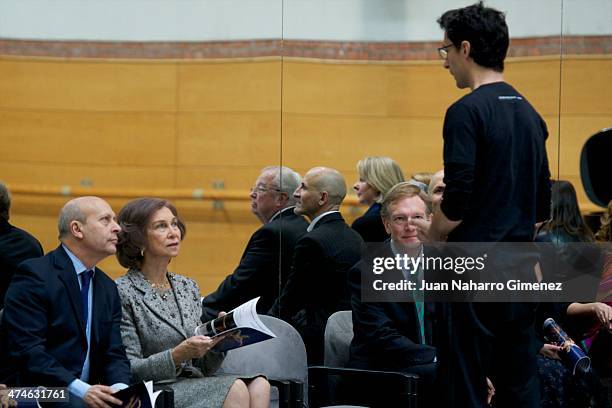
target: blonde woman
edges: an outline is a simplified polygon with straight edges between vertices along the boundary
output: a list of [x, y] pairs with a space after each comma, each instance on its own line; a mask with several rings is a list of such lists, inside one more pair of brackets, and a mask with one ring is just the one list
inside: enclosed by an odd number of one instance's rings
[[381, 217], [380, 212], [381, 207], [380, 203], [388, 191], [395, 185], [404, 181], [404, 175], [399, 165], [392, 159], [388, 157], [366, 157], [357, 163], [357, 167], [359, 178], [353, 187], [361, 204], [370, 206], [364, 215], [356, 219], [352, 224], [352, 228], [361, 235], [365, 242], [382, 242], [388, 239], [388, 235], [385, 230]]

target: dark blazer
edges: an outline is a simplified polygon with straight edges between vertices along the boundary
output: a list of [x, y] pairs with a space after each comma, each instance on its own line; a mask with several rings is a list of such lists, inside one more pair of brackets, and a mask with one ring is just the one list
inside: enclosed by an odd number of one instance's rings
[[40, 257], [44, 255], [42, 246], [38, 240], [27, 232], [19, 228], [13, 226], [6, 220], [0, 218], [0, 309], [4, 308], [4, 298], [13, 275], [19, 264], [23, 261], [28, 259]]
[[352, 265], [359, 261], [364, 243], [360, 236], [346, 224], [340, 213], [332, 213], [320, 219], [315, 225], [314, 229], [300, 238], [295, 247], [292, 267], [281, 295], [270, 311], [270, 314], [277, 316], [291, 323], [300, 333], [306, 345], [309, 365], [321, 363], [323, 359], [323, 336], [327, 319], [333, 312], [350, 309], [350, 298], [348, 284], [348, 272]]
[[354, 220], [353, 224], [351, 226], [355, 231], [359, 233], [365, 242], [385, 242], [389, 237], [384, 227], [380, 212], [381, 210], [381, 204], [375, 202], [362, 216]]
[[[395, 301], [381, 302], [362, 302], [362, 271], [372, 276], [372, 263], [364, 259], [350, 269], [351, 306], [352, 310], [354, 336], [351, 343], [349, 366], [362, 369], [410, 372], [410, 367], [417, 365], [429, 364], [433, 362], [436, 352], [433, 346], [432, 331], [434, 312], [434, 305], [430, 302], [425, 302], [425, 338], [426, 344], [421, 344], [421, 331], [414, 302], [399, 302]], [[401, 271], [397, 270], [385, 271], [385, 281], [390, 282], [401, 281], [404, 277]], [[394, 257], [387, 243], [381, 256]]]
[[258, 302], [258, 310], [260, 314], [265, 314], [274, 303], [286, 281], [286, 274], [290, 270], [295, 244], [300, 237], [305, 234], [308, 224], [302, 216], [296, 215], [292, 207], [285, 210], [271, 221], [259, 228], [251, 237], [244, 251], [239, 264], [232, 274], [227, 276], [216, 291], [205, 297], [202, 303], [203, 307], [202, 321], [206, 322], [217, 317], [219, 311], [228, 311], [253, 298], [261, 296]]
[[[87, 351], [87, 346], [78, 279], [72, 263], [62, 246], [42, 257], [23, 262], [14, 277], [7, 294], [0, 333], [6, 340], [6, 348], [2, 353], [8, 353], [8, 364], [14, 375], [8, 383], [29, 386], [38, 385], [64, 387], [80, 376]], [[97, 268], [93, 280], [93, 300], [89, 383], [111, 385], [119, 382], [130, 384], [130, 368], [121, 339], [120, 325], [121, 321], [121, 305], [116, 285], [104, 272]]]

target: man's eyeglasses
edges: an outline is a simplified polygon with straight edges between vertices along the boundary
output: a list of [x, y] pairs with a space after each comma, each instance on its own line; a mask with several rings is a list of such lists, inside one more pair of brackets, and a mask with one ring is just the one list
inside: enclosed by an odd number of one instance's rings
[[448, 55], [448, 53], [447, 49], [454, 45], [452, 43], [447, 45], [437, 48], [439, 55], [442, 59], [446, 59]]
[[396, 215], [391, 217], [391, 219], [392, 223], [398, 226], [403, 226], [410, 222], [410, 219], [425, 219], [424, 215], [417, 214], [413, 215], [415, 216], [409, 217], [402, 215]]
[[275, 188], [270, 188], [263, 186], [259, 185], [250, 188], [250, 193], [261, 194], [271, 191], [279, 192], [282, 190]]

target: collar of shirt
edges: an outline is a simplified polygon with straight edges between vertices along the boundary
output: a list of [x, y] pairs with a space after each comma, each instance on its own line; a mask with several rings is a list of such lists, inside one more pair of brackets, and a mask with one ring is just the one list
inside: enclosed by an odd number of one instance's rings
[[[72, 263], [78, 278], [83, 272], [85, 272], [87, 269], [81, 261], [63, 244], [62, 245], [63, 249], [65, 250]], [[93, 272], [92, 278], [95, 274], [96, 267], [94, 265], [91, 269]], [[80, 279], [78, 279], [79, 283], [79, 287], [81, 284]]]
[[338, 213], [341, 211], [335, 210], [331, 210], [333, 211], [328, 211], [321, 214], [314, 219], [312, 221], [307, 228], [307, 232], [311, 232], [314, 228], [317, 222], [325, 216], [334, 213]]
[[294, 211], [292, 210], [296, 207], [295, 206], [291, 206], [282, 209], [278, 211], [272, 216], [268, 222], [268, 223], [272, 221], [278, 216], [282, 213], [289, 210]]
[[[410, 280], [412, 273], [412, 268], [414, 268], [414, 262], [411, 261], [415, 258], [413, 256], [408, 258], [411, 259], [410, 266], [412, 267], [409, 269], [402, 269], [402, 273], [406, 279]], [[403, 256], [405, 254], [398, 250], [396, 245], [391, 238], [390, 243], [391, 250], [394, 255], [399, 255]], [[423, 269], [422, 265], [419, 265], [419, 269], [415, 273], [417, 279], [421, 280], [423, 276]], [[421, 245], [419, 252], [416, 257], [416, 258], [423, 257], [423, 245]]]

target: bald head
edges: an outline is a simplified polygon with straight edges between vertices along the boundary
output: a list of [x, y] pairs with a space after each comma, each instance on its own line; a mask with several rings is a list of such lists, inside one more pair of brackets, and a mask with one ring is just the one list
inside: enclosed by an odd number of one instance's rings
[[328, 193], [330, 203], [336, 205], [340, 205], [346, 196], [346, 185], [345, 180], [341, 173], [334, 169], [325, 167], [315, 167], [308, 171], [304, 178], [310, 177], [310, 184], [314, 186], [317, 191], [322, 192], [324, 191]]
[[94, 202], [101, 199], [91, 196], [84, 197], [78, 197], [67, 202], [60, 211], [58, 222], [59, 239], [61, 240], [67, 237], [70, 233], [70, 224], [74, 221], [78, 221], [82, 223], [86, 223], [86, 217], [83, 208], [90, 206]]
[[317, 216], [327, 211], [338, 210], [342, 202], [346, 195], [346, 184], [343, 176], [337, 170], [324, 167], [315, 167], [308, 171], [305, 175], [300, 186], [296, 190], [294, 194], [296, 201], [295, 213], [305, 215], [312, 220]]
[[99, 261], [116, 252], [116, 245], [118, 241], [118, 235], [120, 228], [116, 221], [116, 217], [109, 204], [98, 197], [89, 196], [76, 198], [66, 203], [60, 212], [58, 224], [59, 233], [61, 242], [88, 268], [92, 267]]

